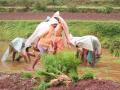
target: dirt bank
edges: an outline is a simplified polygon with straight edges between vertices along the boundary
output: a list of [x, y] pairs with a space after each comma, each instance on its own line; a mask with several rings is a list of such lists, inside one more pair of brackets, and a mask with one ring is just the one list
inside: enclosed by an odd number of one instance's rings
[[33, 90], [34, 85], [35, 87], [35, 83], [34, 79], [30, 78], [31, 79], [23, 79], [21, 78], [21, 74], [16, 73], [14, 74], [10, 74], [0, 73], [0, 90]]
[[[73, 84], [68, 87], [62, 86], [53, 87], [46, 89], [49, 90], [120, 90], [120, 83], [114, 82], [110, 80], [101, 80], [95, 79], [91, 79], [89, 80], [81, 80], [76, 83]], [[33, 87], [38, 83], [36, 83], [37, 81], [36, 80], [32, 78], [26, 79], [21, 78], [21, 74], [19, 73], [10, 74], [0, 73], [0, 90], [33, 90]]]
[[57, 87], [53, 87], [46, 89], [49, 90], [120, 90], [120, 83], [118, 83], [108, 80], [99, 80], [95, 79], [97, 80], [83, 80], [76, 83], [68, 87], [61, 86]]
[[[61, 12], [61, 16], [66, 19], [70, 19], [74, 20], [72, 19], [79, 20], [120, 20], [120, 13], [112, 13], [108, 14], [100, 13], [78, 13], [80, 12], [76, 13], [66, 12]], [[49, 16], [53, 15], [54, 12], [43, 12], [35, 13], [31, 12], [21, 13], [13, 12], [15, 13], [3, 12], [5, 13], [0, 13], [0, 20], [42, 20], [46, 18], [46, 16], [48, 16], [49, 14]]]

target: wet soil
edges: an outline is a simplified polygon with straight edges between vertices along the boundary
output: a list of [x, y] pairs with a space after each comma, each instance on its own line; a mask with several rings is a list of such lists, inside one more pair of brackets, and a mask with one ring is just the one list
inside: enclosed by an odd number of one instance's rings
[[35, 79], [31, 78], [27, 79], [23, 79], [21, 78], [21, 74], [19, 73], [10, 74], [0, 73], [0, 90], [33, 90], [33, 86], [34, 87], [36, 83], [35, 84]]
[[94, 68], [89, 67], [91, 66], [84, 67], [86, 66], [81, 66], [78, 68], [78, 72], [80, 76], [81, 75], [87, 72], [91, 72], [94, 73], [96, 78], [108, 80], [112, 80], [118, 82], [120, 82], [120, 58], [117, 58], [113, 57], [107, 49], [103, 49], [103, 55], [102, 55], [100, 60], [96, 65]]
[[[49, 88], [48, 90], [120, 90], [120, 63], [116, 63], [116, 59], [118, 62], [120, 59], [118, 60], [109, 53], [108, 50], [104, 49], [103, 50], [103, 54], [101, 59], [96, 65], [94, 68], [92, 68], [88, 66], [82, 66], [80, 65], [78, 69], [78, 74], [80, 75], [85, 74], [83, 73], [90, 71], [88, 72], [93, 72], [96, 76], [97, 79], [93, 80], [84, 80], [80, 81], [75, 84], [74, 84], [67, 88], [63, 86]], [[23, 61], [24, 62], [16, 62], [12, 63], [11, 60], [8, 60], [7, 64], [8, 68], [2, 67], [2, 64], [0, 64], [0, 71], [2, 72], [6, 72], [6, 74], [4, 73], [0, 73], [0, 90], [32, 90], [32, 88], [34, 85], [34, 80], [32, 78], [28, 79], [25, 80], [21, 79], [21, 75], [18, 72], [26, 71], [24, 67], [30, 64], [28, 64]], [[7, 46], [7, 43], [3, 43], [2, 41], [1, 45], [5, 47], [1, 48], [0, 49], [0, 56], [2, 56], [3, 52]], [[40, 68], [41, 65], [39, 64], [37, 68]], [[7, 74], [8, 72], [10, 73], [10, 72], [14, 74]], [[18, 74], [15, 73], [17, 72]], [[100, 80], [103, 79], [105, 80]], [[118, 81], [119, 83], [117, 83]], [[111, 80], [113, 81], [110, 81]]]
[[47, 90], [120, 90], [120, 83], [115, 82], [108, 80], [100, 80], [96, 79], [94, 80], [82, 80], [78, 82], [67, 87], [63, 86], [55, 87], [48, 88]]
[[[84, 13], [74, 12], [76, 13], [68, 12], [62, 12], [60, 13], [63, 18], [69, 20], [69, 19], [71, 20], [75, 19], [73, 20], [118, 20], [119, 22], [120, 18], [120, 13], [111, 13], [107, 14], [101, 13]], [[0, 20], [42, 20], [46, 18], [46, 16], [51, 16], [55, 13], [53, 12], [41, 12], [37, 13], [33, 12], [23, 12], [25, 13], [21, 12], [23, 13], [13, 12], [11, 13], [7, 12], [3, 12], [1, 13], [0, 14]]]

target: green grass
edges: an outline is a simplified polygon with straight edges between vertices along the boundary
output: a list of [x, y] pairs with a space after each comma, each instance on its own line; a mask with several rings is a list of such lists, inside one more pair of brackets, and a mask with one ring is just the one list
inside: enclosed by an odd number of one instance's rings
[[[16, 37], [26, 37], [28, 33], [32, 33], [35, 29], [36, 27], [40, 22], [41, 21], [29, 20], [17, 20], [13, 21], [7, 20], [4, 21], [3, 19], [1, 22], [0, 20], [0, 40], [10, 40]], [[118, 21], [86, 21], [74, 20], [71, 20], [67, 21], [69, 28], [70, 32], [75, 36], [81, 36], [89, 34], [93, 34], [91, 32], [95, 29], [95, 25], [98, 24], [102, 24], [106, 25], [110, 24], [115, 25], [119, 25], [120, 27], [120, 22]]]
[[10, 40], [16, 37], [26, 37], [28, 33], [30, 33], [34, 31], [36, 27], [39, 22], [37, 21], [22, 21], [18, 20], [20, 21], [0, 21], [0, 40]]

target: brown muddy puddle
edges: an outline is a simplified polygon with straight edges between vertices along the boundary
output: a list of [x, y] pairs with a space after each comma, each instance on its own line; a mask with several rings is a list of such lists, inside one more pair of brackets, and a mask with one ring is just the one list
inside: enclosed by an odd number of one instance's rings
[[[80, 76], [81, 75], [87, 72], [93, 72], [95, 74], [96, 78], [103, 79], [112, 80], [120, 82], [120, 58], [118, 59], [119, 58], [115, 58], [107, 51], [109, 50], [105, 50], [104, 48], [103, 53], [101, 60], [96, 64], [96, 67], [92, 68], [88, 66], [87, 67], [79, 65], [81, 66], [78, 68], [78, 72]], [[0, 72], [17, 72], [28, 71], [24, 68], [31, 66], [31, 63], [27, 63], [24, 61], [23, 60], [19, 62], [13, 62], [10, 60], [8, 60], [6, 64], [6, 66], [5, 66], [0, 63]], [[0, 59], [3, 54], [5, 50], [8, 46], [8, 42], [0, 42]], [[39, 63], [36, 67], [36, 69], [42, 68], [41, 67], [41, 66]]]

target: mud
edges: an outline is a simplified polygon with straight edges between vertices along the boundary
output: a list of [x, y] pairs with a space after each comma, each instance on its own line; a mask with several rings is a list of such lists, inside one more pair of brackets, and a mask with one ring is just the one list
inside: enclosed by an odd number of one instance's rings
[[82, 80], [68, 87], [63, 86], [55, 87], [48, 88], [47, 90], [120, 90], [120, 83], [115, 82], [108, 80], [100, 80], [97, 79], [93, 80]]
[[34, 79], [32, 78], [27, 79], [23, 79], [21, 78], [21, 74], [19, 73], [10, 74], [0, 73], [0, 90], [33, 90], [33, 88], [35, 85], [36, 84]]

